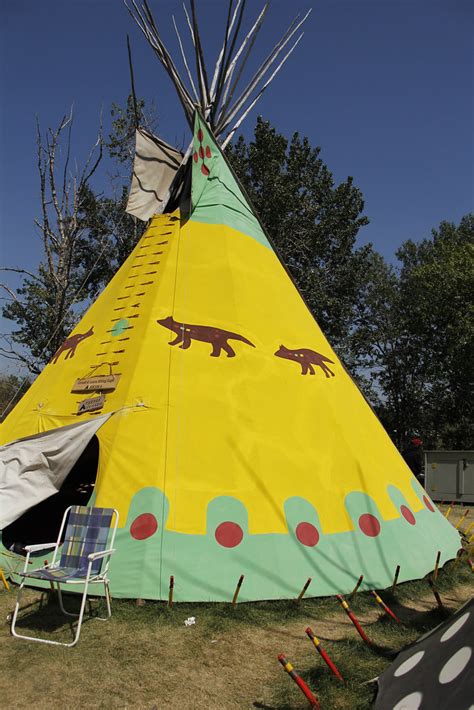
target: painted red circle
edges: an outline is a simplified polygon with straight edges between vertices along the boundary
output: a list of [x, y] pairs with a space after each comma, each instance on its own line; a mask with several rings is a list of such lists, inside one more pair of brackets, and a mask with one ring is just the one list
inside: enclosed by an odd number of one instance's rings
[[403, 505], [400, 507], [400, 511], [405, 519], [412, 525], [415, 525], [416, 521], [415, 517], [411, 510], [407, 507], [407, 506]]
[[198, 161], [198, 155], [197, 151], [194, 151], [193, 158], [195, 163], [199, 162]]
[[199, 128], [197, 134], [198, 139], [201, 143], [203, 139], [203, 132], [201, 128]]
[[364, 534], [368, 536], [373, 537], [377, 536], [380, 532], [381, 528], [380, 524], [377, 518], [371, 514], [366, 513], [360, 516], [359, 521], [359, 526], [361, 530]]
[[205, 149], [206, 157], [209, 158], [211, 157], [211, 151], [209, 146], [206, 146], [206, 151]]
[[154, 515], [150, 513], [143, 513], [136, 518], [132, 523], [130, 529], [130, 533], [133, 538], [139, 540], [143, 540], [152, 536], [158, 530], [158, 523]]
[[302, 522], [297, 525], [296, 531], [296, 536], [299, 541], [303, 544], [307, 546], [314, 546], [318, 543], [319, 539], [319, 535], [318, 531], [315, 526], [310, 523], [306, 522]]
[[231, 548], [239, 545], [243, 538], [243, 531], [239, 525], [231, 521], [227, 521], [220, 524], [215, 531], [215, 538], [219, 544], [225, 547]]
[[208, 176], [210, 172], [206, 165], [203, 163], [201, 166], [201, 172], [206, 176]]
[[431, 512], [435, 512], [435, 510], [431, 502], [427, 497], [428, 496], [423, 496], [423, 501], [425, 505]]
[[199, 149], [199, 155], [201, 158], [202, 160], [204, 157], [204, 150], [202, 146], [200, 146]]

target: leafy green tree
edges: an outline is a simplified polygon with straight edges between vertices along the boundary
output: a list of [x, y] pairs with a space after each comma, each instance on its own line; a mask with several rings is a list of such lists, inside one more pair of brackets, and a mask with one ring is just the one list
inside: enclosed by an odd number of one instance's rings
[[420, 432], [427, 446], [466, 449], [474, 448], [474, 440], [472, 428], [474, 367], [474, 325], [473, 312], [474, 278], [474, 215], [467, 215], [457, 225], [443, 221], [438, 230], [433, 230], [431, 238], [415, 243], [409, 239], [396, 253], [401, 265], [396, 269], [386, 264], [380, 256], [374, 256], [371, 268], [367, 270], [365, 288], [358, 303], [351, 339], [352, 352], [356, 354], [358, 366], [370, 382], [373, 401], [382, 420], [395, 442], [402, 447], [411, 432]]
[[17, 376], [0, 373], [0, 422], [3, 420], [27, 390], [31, 383], [28, 378], [21, 380]]
[[290, 141], [278, 132], [267, 122], [258, 117], [253, 140], [248, 143], [241, 136], [234, 146], [229, 146], [227, 153], [259, 216], [310, 309], [331, 341], [347, 359], [350, 354], [347, 347], [354, 309], [372, 251], [371, 247], [354, 248], [359, 229], [368, 223], [368, 218], [362, 215], [364, 204], [361, 192], [354, 185], [351, 176], [337, 186], [329, 169], [320, 158], [320, 147], [313, 148], [306, 137], [302, 138], [296, 132]]

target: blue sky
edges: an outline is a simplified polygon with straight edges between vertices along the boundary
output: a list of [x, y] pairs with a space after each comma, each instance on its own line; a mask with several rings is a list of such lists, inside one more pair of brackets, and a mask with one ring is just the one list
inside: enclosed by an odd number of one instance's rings
[[[258, 60], [284, 30], [295, 13], [313, 7], [302, 42], [252, 114], [247, 118], [243, 132], [250, 137], [258, 112], [289, 137], [296, 130], [322, 148], [322, 157], [338, 181], [351, 174], [364, 194], [370, 225], [361, 231], [359, 243], [370, 242], [389, 259], [405, 238], [422, 239], [443, 219], [457, 221], [472, 208], [473, 186], [473, 2], [464, 0], [273, 0], [259, 41]], [[187, 130], [174, 90], [120, 0], [17, 0], [0, 4], [0, 91], [2, 108], [0, 122], [0, 263], [33, 269], [41, 256], [40, 239], [32, 223], [40, 210], [35, 141], [35, 114], [44, 128], [56, 124], [74, 102], [75, 112], [74, 156], [82, 160], [95, 138], [101, 108], [107, 123], [111, 101], [123, 103], [129, 91], [126, 34], [131, 36], [138, 94], [155, 101], [159, 117], [159, 134], [170, 142], [186, 143]], [[197, 2], [208, 61], [212, 64], [220, 44], [226, 7], [224, 0], [201, 0]], [[181, 4], [176, 0], [150, 0], [158, 23], [175, 57], [176, 47], [170, 17], [173, 12], [183, 28]], [[248, 0], [248, 23], [257, 15], [263, 2]], [[105, 169], [98, 179], [107, 187]], [[15, 286], [15, 278], [8, 276], [7, 282]]]

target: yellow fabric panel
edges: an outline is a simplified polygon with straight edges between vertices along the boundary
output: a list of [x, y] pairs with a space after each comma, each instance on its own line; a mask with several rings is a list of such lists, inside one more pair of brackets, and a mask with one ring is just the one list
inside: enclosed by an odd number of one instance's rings
[[[132, 496], [143, 487], [156, 486], [165, 491], [170, 507], [167, 529], [193, 534], [205, 534], [207, 504], [219, 495], [232, 496], [242, 501], [249, 514], [249, 533], [287, 532], [283, 503], [292, 496], [304, 497], [318, 509], [323, 533], [352, 529], [343, 501], [350, 491], [369, 491], [386, 520], [400, 515], [386, 493], [390, 482], [399, 488], [415, 512], [422, 507], [410, 484], [411, 474], [363, 398], [342, 367], [274, 253], [267, 246], [226, 226], [189, 222], [182, 228], [166, 214], [156, 218], [128, 260], [73, 332], [94, 334], [79, 343], [73, 357], [60, 356], [55, 364], [51, 362], [0, 429], [1, 443], [76, 421], [77, 402], [89, 397], [69, 392], [75, 380], [92, 372], [107, 374], [109, 362], [121, 378], [115, 391], [107, 394], [103, 412], [121, 410], [99, 431], [100, 449], [99, 474], [96, 489], [98, 505], [118, 507], [123, 526]], [[256, 347], [235, 339], [228, 341], [237, 355], [211, 357], [211, 343], [193, 340], [188, 350], [170, 344], [176, 334], [156, 322], [172, 316], [177, 322], [213, 327], [240, 334]], [[291, 349], [309, 348], [329, 358], [334, 377], [326, 377], [318, 366], [314, 375], [302, 375], [300, 363], [274, 356], [281, 345]], [[124, 318], [132, 327], [115, 336], [110, 331]]]

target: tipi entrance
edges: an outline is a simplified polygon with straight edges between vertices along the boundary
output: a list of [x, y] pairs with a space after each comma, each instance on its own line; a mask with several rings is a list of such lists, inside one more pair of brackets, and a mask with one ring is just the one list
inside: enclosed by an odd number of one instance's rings
[[93, 493], [98, 471], [99, 453], [99, 439], [94, 435], [70, 471], [58, 492], [35, 505], [24, 513], [4, 529], [2, 533], [2, 542], [5, 548], [20, 552], [25, 545], [54, 542], [57, 538], [65, 510], [72, 505], [81, 505], [86, 506], [89, 502]]

